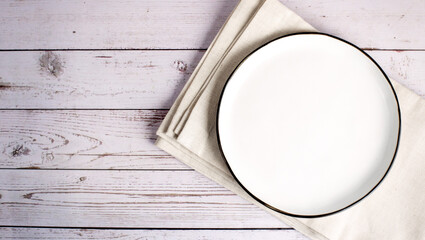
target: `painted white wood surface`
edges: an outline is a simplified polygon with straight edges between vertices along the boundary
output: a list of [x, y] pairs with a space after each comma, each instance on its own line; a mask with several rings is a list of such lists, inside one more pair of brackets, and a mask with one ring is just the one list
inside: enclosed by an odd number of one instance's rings
[[[0, 239], [260, 239], [308, 239], [299, 233], [192, 170], [153, 145], [155, 130], [213, 38], [236, 4], [238, 0], [184, 0], [178, 1], [156, 0], [127, 0], [123, 1], [101, 0], [60, 0], [22, 1], [0, 0], [0, 110], [0, 162]], [[425, 32], [422, 25], [425, 21], [425, 0], [392, 1], [380, 0], [375, 1], [359, 0], [338, 1], [324, 0], [281, 0], [284, 4], [322, 31], [340, 36], [366, 49], [391, 77], [407, 86], [420, 95], [425, 96]]]
[[[189, 50], [176, 50], [174, 51], [54, 51], [50, 52], [42, 51], [22, 51], [0, 52], [0, 108], [17, 109], [21, 108], [44, 109], [67, 108], [88, 109], [93, 108], [100, 109], [165, 109], [169, 108], [201, 58], [205, 51]], [[425, 51], [378, 51], [367, 51], [384, 69], [391, 76], [423, 96], [425, 92], [425, 78], [423, 66], [425, 65]]]
[[[146, 49], [202, 49], [207, 48], [212, 39], [236, 4], [238, 0], [189, 0], [179, 1], [157, 0], [128, 0], [124, 1], [104, 0], [100, 2], [95, 0], [58, 0], [24, 1], [5, 0], [0, 2], [0, 49]], [[425, 48], [425, 33], [422, 24], [425, 20], [425, 2], [421, 0], [393, 1], [381, 0], [354, 0], [342, 1], [322, 0], [318, 1], [308, 0], [281, 0], [287, 7], [293, 10], [321, 31], [331, 33], [347, 39], [365, 48], [383, 48], [412, 49]]]
[[111, 239], [130, 240], [136, 239], [147, 240], [145, 239], [160, 240], [170, 239], [177, 240], [204, 240], [208, 239], [223, 240], [236, 240], [240, 239], [249, 240], [267, 239], [300, 240], [305, 240], [304, 236], [294, 230], [283, 230], [275, 229], [271, 230], [267, 229], [261, 230], [179, 230], [119, 230], [97, 229], [56, 229], [34, 228], [0, 228], [0, 239], [30, 239], [34, 240], [39, 239], [56, 239], [59, 235], [64, 239], [92, 239], [107, 240]]
[[0, 110], [0, 168], [47, 168], [70, 169], [189, 169], [187, 167], [155, 146], [154, 142], [156, 138], [155, 132], [168, 110], [30, 110]]
[[0, 170], [0, 185], [1, 203], [0, 225], [23, 226], [92, 227], [152, 228], [290, 228], [276, 219], [272, 218], [265, 212], [194, 171], [118, 171], [98, 170], [94, 171], [84, 170], [75, 171], [59, 170], [33, 170]]
[[0, 52], [0, 108], [131, 108], [160, 109], [169, 108], [186, 80], [190, 75], [205, 51], [186, 51], [52, 51], [22, 51]]

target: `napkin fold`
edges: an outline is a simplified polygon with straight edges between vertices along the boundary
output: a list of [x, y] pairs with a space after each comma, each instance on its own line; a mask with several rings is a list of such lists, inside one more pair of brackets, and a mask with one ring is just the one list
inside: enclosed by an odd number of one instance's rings
[[398, 153], [390, 171], [380, 186], [364, 199], [348, 209], [326, 217], [314, 218], [294, 218], [276, 212], [264, 206], [248, 195], [238, 184], [229, 171], [221, 155], [217, 142], [215, 126], [217, 106], [222, 88], [235, 67], [248, 54], [265, 43], [280, 36], [298, 32], [310, 32], [318, 31], [277, 0], [241, 0], [213, 41], [157, 131], [158, 138], [156, 145], [191, 167], [249, 201], [257, 205], [312, 239], [346, 239], [351, 240], [364, 239], [425, 239], [425, 101], [417, 95], [395, 81], [391, 81], [398, 97], [401, 110], [401, 132]]

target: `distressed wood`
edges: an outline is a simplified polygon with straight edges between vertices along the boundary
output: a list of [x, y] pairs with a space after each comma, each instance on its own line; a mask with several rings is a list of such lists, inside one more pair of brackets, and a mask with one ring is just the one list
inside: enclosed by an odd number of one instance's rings
[[352, 0], [344, 1], [322, 0], [281, 0], [285, 5], [303, 18], [321, 32], [329, 33], [345, 39], [363, 48], [382, 49], [425, 49], [425, 31], [420, 30], [425, 17], [425, 2], [421, 0], [398, 1], [378, 0], [373, 1], [365, 0]]
[[0, 110], [0, 168], [51, 168], [74, 169], [187, 169], [189, 168], [158, 148], [154, 144], [156, 137], [155, 132], [168, 110], [98, 110], [94, 111], [68, 110]]
[[115, 239], [141, 239], [164, 240], [168, 239], [179, 240], [196, 240], [203, 239], [226, 240], [231, 240], [242, 239], [247, 240], [270, 239], [297, 240], [304, 240], [309, 239], [300, 233], [294, 230], [284, 229], [246, 230], [143, 230], [133, 229], [129, 230], [89, 229], [67, 229], [45, 228], [0, 228], [0, 239], [71, 239], [98, 239], [102, 240]]
[[420, 96], [425, 97], [425, 70], [423, 66], [425, 66], [425, 51], [367, 51], [381, 66], [390, 78], [397, 81], [413, 91]]
[[53, 51], [41, 51], [19, 52], [12, 52], [0, 52], [0, 108], [130, 108], [159, 109], [169, 108], [205, 51]]
[[[183, 1], [149, 0], [142, 1], [134, 0], [121, 1], [107, 0], [62, 0], [20, 1], [6, 0], [0, 2], [0, 49], [155, 49], [206, 49], [238, 1], [234, 0], [187, 0]], [[366, 48], [416, 49], [425, 47], [425, 32], [422, 25], [425, 20], [425, 2], [421, 0], [397, 1], [378, 0], [376, 1], [360, 0], [336, 1], [326, 0], [315, 1], [281, 0], [287, 7], [293, 10], [321, 31], [337, 35]]]
[[76, 170], [72, 171], [66, 170], [0, 170], [0, 225], [21, 226], [94, 227], [155, 228], [289, 228], [287, 226], [259, 208], [247, 202], [236, 195], [194, 171], [140, 171]]
[[[46, 52], [42, 51], [26, 52], [0, 52], [0, 108], [6, 109], [33, 108], [40, 109], [71, 108], [86, 109], [90, 108], [103, 109], [165, 109], [169, 108], [201, 58], [205, 51], [196, 51], [178, 50], [176, 51], [60, 51]], [[399, 81], [423, 96], [425, 92], [425, 75], [422, 67], [425, 63], [425, 51], [368, 51], [391, 77]]]
[[205, 48], [209, 44], [232, 10], [236, 6], [237, 0], [206, 0], [200, 1], [192, 0], [178, 1], [156, 0], [146, 0], [142, 1], [134, 0], [119, 1], [109, 0], [53, 0], [31, 1], [10, 1], [0, 1], [0, 49], [124, 49], [191, 48]]
[[[156, 0], [96, 1], [60, 0], [22, 1], [0, 0], [0, 51], [0, 72], [0, 109], [11, 109], [0, 111], [0, 221], [6, 226], [127, 228], [131, 229], [89, 229], [0, 227], [0, 239], [212, 239], [306, 239], [302, 235], [250, 204], [197, 173], [153, 145], [155, 131], [167, 110], [118, 110], [123, 109], [168, 109], [216, 34], [238, 0], [196, 0], [174, 1]], [[282, 0], [284, 4], [320, 30], [346, 39], [366, 49], [415, 50], [421, 51], [368, 51], [389, 75], [421, 95], [425, 97], [425, 50], [425, 33], [421, 24], [425, 21], [425, 2], [421, 0], [399, 1], [378, 1]], [[17, 168], [68, 169], [64, 170], [22, 170]], [[268, 228], [261, 230], [241, 230], [237, 228]], [[101, 110], [58, 110], [54, 109], [105, 109]], [[208, 228], [212, 230], [187, 230], [191, 228]], [[17, 110], [13, 109], [53, 109], [48, 110]], [[185, 51], [175, 49], [202, 49]], [[231, 228], [234, 230], [217, 230], [221, 228]]]
[[192, 170], [192, 169], [173, 157], [165, 153], [162, 155], [143, 155], [131, 154], [127, 155], [87, 154], [62, 154], [55, 151], [48, 153], [29, 152], [25, 156], [26, 146], [18, 144], [11, 150], [15, 149], [15, 156], [11, 156], [7, 154], [2, 154], [0, 161], [0, 168], [9, 169], [86, 169], [119, 170], [133, 169], [146, 170]]

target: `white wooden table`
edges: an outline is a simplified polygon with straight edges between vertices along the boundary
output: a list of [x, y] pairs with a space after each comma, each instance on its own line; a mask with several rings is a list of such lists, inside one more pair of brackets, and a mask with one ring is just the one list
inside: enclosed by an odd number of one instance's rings
[[[265, 239], [306, 239], [304, 236], [196, 172], [154, 146], [155, 132], [170, 106], [220, 27], [236, 4], [238, 0], [124, 0], [56, 0], [22, 1], [2, 0], [0, 6], [0, 238], [59, 239]], [[284, 4], [322, 31], [342, 37], [367, 50], [391, 77], [404, 84], [420, 95], [425, 95], [425, 0], [381, 0], [377, 1], [363, 0], [336, 1], [326, 0], [283, 0]]]

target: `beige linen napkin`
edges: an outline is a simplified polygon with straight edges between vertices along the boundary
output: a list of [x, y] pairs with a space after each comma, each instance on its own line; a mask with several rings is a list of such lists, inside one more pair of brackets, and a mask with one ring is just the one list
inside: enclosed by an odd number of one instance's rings
[[253, 50], [276, 37], [296, 32], [317, 31], [294, 13], [281, 4], [278, 0], [242, 0], [235, 9], [214, 40], [170, 110], [157, 132], [158, 137], [156, 145], [196, 170], [270, 213], [306, 235], [314, 239], [425, 239], [425, 101], [415, 94], [396, 82], [392, 82], [398, 96], [401, 109], [402, 122], [400, 143], [396, 159], [388, 175], [378, 188], [362, 201], [344, 211], [326, 217], [306, 219], [289, 217], [264, 207], [248, 195], [234, 180], [221, 156], [217, 143], [215, 127], [216, 112], [220, 93], [228, 77], [239, 62]]

